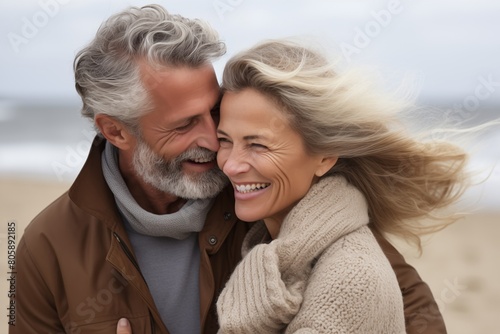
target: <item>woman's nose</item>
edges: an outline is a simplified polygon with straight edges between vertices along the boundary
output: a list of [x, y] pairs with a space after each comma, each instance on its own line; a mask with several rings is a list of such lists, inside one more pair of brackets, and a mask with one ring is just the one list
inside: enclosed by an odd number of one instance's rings
[[227, 158], [223, 164], [222, 170], [226, 175], [230, 176], [234, 176], [242, 173], [249, 172], [250, 166], [246, 160], [244, 154], [238, 151], [233, 148], [229, 154], [228, 154]]

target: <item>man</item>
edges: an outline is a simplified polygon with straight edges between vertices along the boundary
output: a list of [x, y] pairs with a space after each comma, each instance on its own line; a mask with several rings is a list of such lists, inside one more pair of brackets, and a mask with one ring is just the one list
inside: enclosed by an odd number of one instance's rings
[[[216, 168], [215, 159], [218, 144], [215, 133], [220, 92], [211, 62], [225, 53], [225, 47], [213, 30], [203, 22], [168, 14], [161, 6], [152, 5], [141, 8], [131, 8], [113, 16], [102, 25], [93, 41], [77, 55], [74, 66], [77, 90], [83, 101], [82, 114], [93, 121], [99, 133], [95, 140], [87, 161], [70, 189], [35, 218], [26, 230], [17, 250], [17, 316], [15, 326], [10, 326], [10, 333], [115, 333], [119, 318], [127, 318], [131, 327], [119, 327], [139, 333], [212, 333], [217, 332], [216, 298], [241, 257], [239, 248], [250, 224], [238, 220], [234, 213], [233, 193], [222, 173]], [[398, 276], [407, 307], [408, 327], [424, 316], [425, 324], [419, 323], [418, 329], [444, 328], [439, 312], [430, 312], [436, 305], [428, 288], [393, 247], [380, 237], [380, 241]]]

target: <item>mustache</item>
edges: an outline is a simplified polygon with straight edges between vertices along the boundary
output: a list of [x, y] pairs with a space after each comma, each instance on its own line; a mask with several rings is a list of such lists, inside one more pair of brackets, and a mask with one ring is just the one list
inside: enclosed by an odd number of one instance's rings
[[173, 162], [181, 162], [191, 160], [201, 159], [206, 160], [214, 160], [216, 159], [216, 155], [217, 153], [208, 149], [199, 147], [197, 148], [193, 148], [186, 151], [181, 154], [174, 159]]

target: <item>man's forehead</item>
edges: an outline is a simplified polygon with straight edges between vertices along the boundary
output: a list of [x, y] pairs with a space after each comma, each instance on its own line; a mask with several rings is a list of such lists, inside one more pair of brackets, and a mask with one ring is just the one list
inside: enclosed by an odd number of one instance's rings
[[170, 82], [178, 86], [182, 86], [184, 82], [187, 84], [191, 80], [193, 75], [204, 75], [213, 77], [214, 82], [218, 85], [214, 69], [212, 64], [207, 64], [197, 67], [190, 67], [186, 65], [174, 65], [152, 64], [144, 59], [140, 59], [138, 62], [141, 79], [145, 87], [151, 90], [156, 88], [161, 85], [166, 85]]
[[172, 75], [175, 71], [174, 67], [163, 65], [153, 65], [143, 59], [138, 61], [139, 67], [139, 71], [142, 83], [148, 90], [152, 90], [165, 83]]
[[155, 111], [161, 118], [170, 122], [181, 122], [185, 119], [194, 117], [203, 113], [209, 112], [216, 105], [220, 98], [220, 89], [216, 79], [215, 74], [211, 65], [201, 68], [176, 67], [172, 66], [151, 66], [147, 61], [140, 61], [139, 67], [144, 87], [148, 92]]

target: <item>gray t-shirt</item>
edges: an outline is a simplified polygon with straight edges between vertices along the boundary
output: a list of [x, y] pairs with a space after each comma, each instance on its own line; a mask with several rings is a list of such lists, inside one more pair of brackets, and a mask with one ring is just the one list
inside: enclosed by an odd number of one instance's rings
[[198, 233], [194, 232], [186, 239], [180, 240], [167, 237], [155, 237], [141, 234], [135, 231], [124, 218], [126, 229], [142, 273], [147, 283], [161, 317], [171, 334], [200, 333], [199, 267], [200, 257], [198, 242]]

